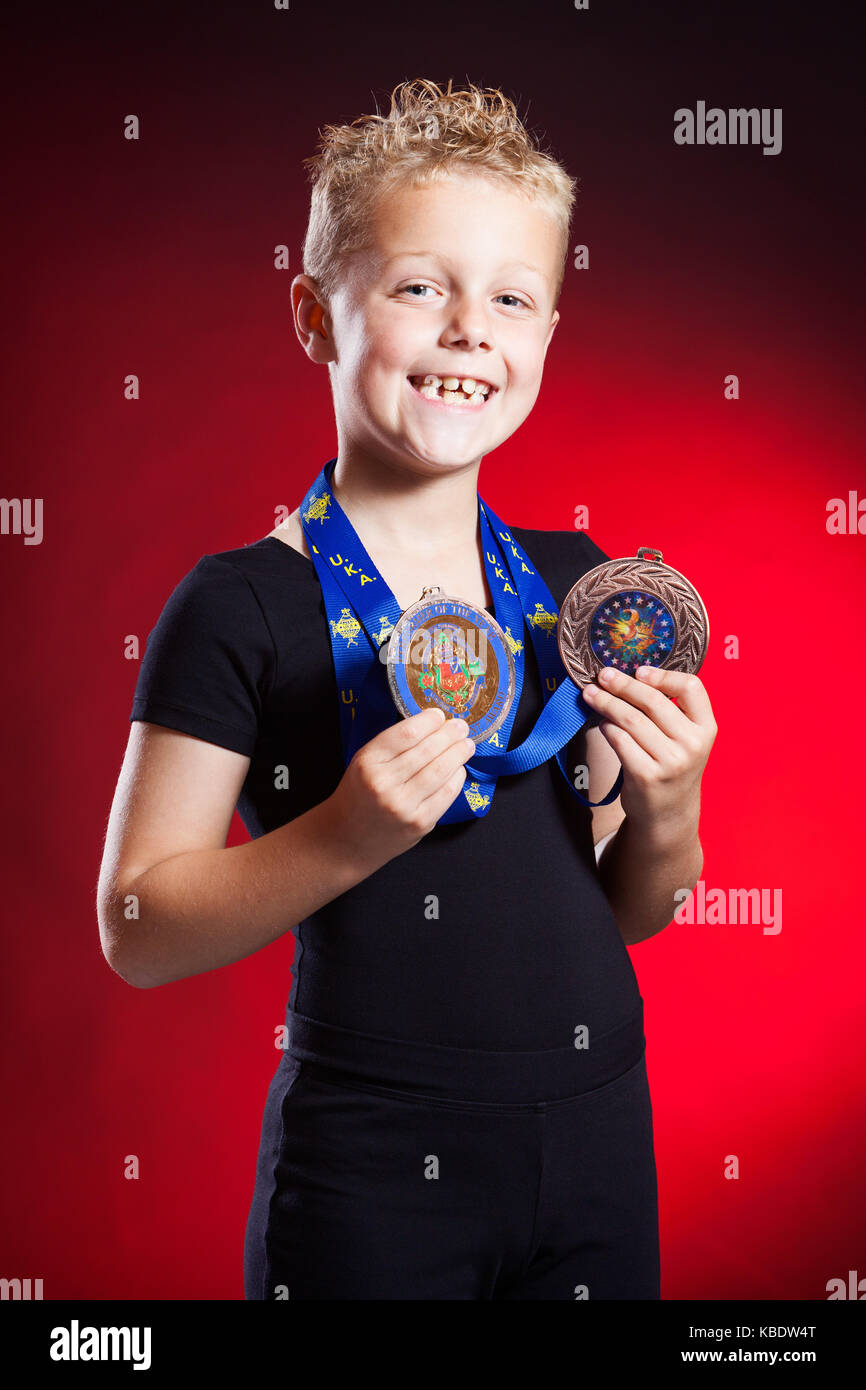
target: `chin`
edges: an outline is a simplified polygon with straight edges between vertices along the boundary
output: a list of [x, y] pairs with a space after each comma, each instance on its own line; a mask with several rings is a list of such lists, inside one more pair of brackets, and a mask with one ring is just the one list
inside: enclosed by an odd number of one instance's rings
[[444, 470], [448, 468], [459, 468], [479, 462], [494, 445], [490, 444], [481, 446], [467, 442], [457, 447], [457, 440], [450, 443], [444, 441], [440, 444], [424, 445], [410, 443], [406, 446], [412, 457], [428, 465], [437, 466]]

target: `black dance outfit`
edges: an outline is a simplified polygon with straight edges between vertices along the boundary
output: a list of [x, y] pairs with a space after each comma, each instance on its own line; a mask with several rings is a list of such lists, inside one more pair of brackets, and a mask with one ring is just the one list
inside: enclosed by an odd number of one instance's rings
[[[245, 1246], [246, 1299], [658, 1299], [659, 1289], [657, 1190], [641, 994], [595, 863], [590, 812], [571, 795], [553, 758], [530, 772], [498, 779], [491, 809], [482, 819], [442, 826], [293, 928], [296, 941], [286, 1018], [288, 1043], [268, 1090]], [[322, 591], [312, 561], [274, 536], [202, 558], [172, 592], [147, 642], [130, 717], [169, 727], [250, 756], [237, 810], [252, 839], [280, 827], [327, 798], [343, 776], [337, 689]], [[580, 575], [608, 558], [584, 533], [511, 529], [559, 604]], [[509, 746], [527, 739], [543, 705], [534, 651], [525, 629], [524, 683]]]

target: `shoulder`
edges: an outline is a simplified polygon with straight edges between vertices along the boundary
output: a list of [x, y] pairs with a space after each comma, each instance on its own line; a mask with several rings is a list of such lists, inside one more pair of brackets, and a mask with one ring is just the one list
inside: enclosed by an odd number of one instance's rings
[[[241, 576], [249, 582], [273, 569], [274, 560], [282, 555], [283, 550], [291, 550], [285, 544], [269, 536], [249, 544], [215, 552], [206, 553], [198, 564], [205, 564], [206, 570], [215, 575], [221, 573], [224, 577], [230, 572]], [[277, 546], [282, 547], [278, 552]]]
[[270, 580], [285, 584], [287, 577], [305, 577], [312, 568], [312, 564], [280, 540], [266, 537], [253, 543], [220, 551], [205, 553], [184, 576], [177, 587], [181, 591], [230, 604], [234, 601], [243, 607], [255, 602], [263, 603]]
[[229, 639], [236, 645], [271, 643], [268, 620], [262, 602], [257, 581], [262, 575], [265, 556], [261, 548], [246, 546], [223, 551], [203, 554], [174, 586], [165, 602], [157, 626], [160, 631], [173, 634], [180, 641], [193, 640], [198, 647], [206, 638]]
[[561, 559], [569, 563], [584, 563], [587, 569], [602, 563], [610, 558], [606, 553], [586, 532], [575, 530], [545, 530], [525, 528], [514, 526], [511, 532], [528, 551], [534, 549], [541, 555], [549, 556], [554, 559]]
[[551, 589], [557, 602], [561, 603], [569, 589], [588, 571], [611, 558], [586, 532], [575, 530], [542, 530], [513, 526], [510, 531], [516, 541], [523, 549], [529, 560], [535, 563]]

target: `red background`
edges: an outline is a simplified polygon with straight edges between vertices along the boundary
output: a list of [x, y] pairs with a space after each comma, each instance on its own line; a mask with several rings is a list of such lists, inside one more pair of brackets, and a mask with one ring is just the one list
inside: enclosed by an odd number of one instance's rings
[[[866, 490], [862, 448], [862, 138], [854, 49], [832, 7], [732, 3], [707, 16], [690, 4], [504, 7], [482, 0], [442, 21], [398, 3], [323, 8], [293, 0], [288, 13], [242, 5], [38, 10], [16, 22], [6, 76], [8, 218], [4, 228], [6, 496], [44, 498], [44, 543], [0, 535], [4, 611], [3, 1084], [8, 1130], [2, 1158], [2, 1276], [43, 1278], [45, 1298], [242, 1299], [242, 1244], [264, 1099], [289, 986], [292, 935], [238, 965], [152, 991], [131, 990], [102, 959], [94, 898], [105, 825], [124, 749], [138, 664], [123, 659], [127, 633], [145, 640], [172, 588], [202, 555], [256, 541], [296, 504], [336, 444], [326, 373], [306, 360], [290, 326], [289, 283], [299, 266], [308, 195], [301, 159], [314, 150], [317, 126], [358, 116], [407, 76], [501, 85], [582, 184], [571, 243], [590, 245], [590, 271], [568, 270], [541, 396], [529, 420], [482, 465], [478, 489], [508, 524], [567, 530], [580, 503], [590, 507], [589, 534], [613, 557], [650, 544], [697, 585], [711, 616], [711, 648], [701, 673], [721, 729], [705, 775], [701, 832], [706, 887], [783, 889], [783, 928], [771, 937], [758, 925], [675, 925], [631, 950], [644, 998], [659, 1175], [663, 1298], [825, 1299], [828, 1279], [866, 1273], [862, 853], [864, 536], [826, 533], [827, 500]], [[783, 108], [783, 149], [675, 146], [673, 111], [697, 103]], [[123, 378], [140, 375], [142, 400], [123, 400]], [[141, 140], [122, 139], [126, 114], [141, 117]], [[290, 272], [273, 269], [273, 246], [287, 243]], [[140, 1155], [140, 1181], [122, 1177], [128, 1153]], [[741, 399], [723, 399], [726, 374], [739, 375]], [[740, 1180], [724, 1180], [727, 1154], [740, 1156]], [[724, 658], [728, 635], [739, 637], [739, 659]]]

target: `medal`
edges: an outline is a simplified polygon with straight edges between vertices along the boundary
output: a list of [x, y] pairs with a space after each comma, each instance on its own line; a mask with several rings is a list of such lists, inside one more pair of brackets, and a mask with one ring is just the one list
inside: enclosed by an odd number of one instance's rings
[[[490, 811], [497, 778], [527, 772], [554, 757], [570, 793], [585, 806], [610, 805], [623, 785], [622, 769], [611, 791], [598, 802], [589, 801], [578, 788], [566, 760], [566, 747], [574, 735], [600, 718], [583, 700], [580, 689], [599, 666], [609, 664], [629, 672], [642, 663], [697, 670], [706, 650], [708, 623], [700, 597], [684, 577], [661, 561], [661, 553], [642, 547], [637, 556], [597, 566], [572, 587], [559, 614], [552, 594], [527, 553], [493, 510], [478, 497], [480, 540], [487, 579], [497, 616], [428, 585], [418, 602], [403, 612], [332, 492], [331, 479], [336, 459], [329, 460], [308, 490], [300, 507], [301, 522], [323, 594], [337, 684], [344, 763], [347, 767], [356, 750], [394, 723], [394, 710], [406, 718], [434, 704], [450, 718], [464, 717], [477, 747], [464, 768], [464, 786], [437, 824], [482, 818]], [[533, 648], [544, 705], [528, 737], [517, 747], [508, 748], [523, 686], [527, 634]]]
[[680, 572], [662, 562], [662, 552], [641, 546], [635, 556], [605, 562], [582, 575], [566, 596], [560, 612], [556, 639], [563, 664], [578, 690], [594, 680], [600, 668], [610, 665], [632, 676], [639, 665], [648, 665], [695, 673], [705, 658], [709, 635], [708, 615], [698, 592]]
[[469, 725], [469, 735], [477, 744], [491, 737], [506, 720], [516, 692], [515, 664], [508, 638], [492, 615], [470, 603], [442, 593], [438, 585], [424, 588], [421, 599], [405, 610], [391, 631], [387, 647], [387, 673], [392, 698], [403, 717], [410, 717], [431, 706], [442, 709], [448, 718], [463, 718]]

